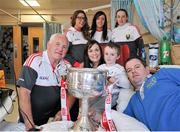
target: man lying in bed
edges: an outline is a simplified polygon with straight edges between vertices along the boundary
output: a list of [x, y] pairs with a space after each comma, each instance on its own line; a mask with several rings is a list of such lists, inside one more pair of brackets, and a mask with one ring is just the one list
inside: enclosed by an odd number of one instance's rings
[[180, 124], [179, 126], [180, 120], [180, 79], [179, 77], [180, 73], [180, 69], [176, 68], [163, 68], [161, 69], [156, 73], [151, 76], [149, 73], [149, 69], [146, 66], [141, 59], [137, 58], [133, 57], [135, 58], [130, 58], [126, 61], [125, 66], [126, 71], [129, 79], [134, 87], [136, 91], [136, 92], [131, 98], [124, 112], [126, 114], [135, 118], [146, 125], [151, 131], [161, 131], [176, 130], [176, 131], [180, 130]]

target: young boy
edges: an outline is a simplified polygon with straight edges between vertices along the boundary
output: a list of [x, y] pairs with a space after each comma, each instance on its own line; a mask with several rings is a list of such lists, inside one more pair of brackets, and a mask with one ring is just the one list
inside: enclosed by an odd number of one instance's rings
[[120, 55], [120, 51], [118, 46], [114, 44], [108, 44], [104, 49], [104, 56], [105, 64], [100, 65], [98, 68], [100, 70], [107, 70], [108, 72], [108, 81], [111, 83], [115, 83], [115, 84], [112, 90], [112, 107], [116, 105], [116, 101], [117, 101], [120, 90], [120, 88], [130, 88], [130, 83], [126, 75], [126, 73], [124, 67], [116, 63], [116, 60], [119, 59]]

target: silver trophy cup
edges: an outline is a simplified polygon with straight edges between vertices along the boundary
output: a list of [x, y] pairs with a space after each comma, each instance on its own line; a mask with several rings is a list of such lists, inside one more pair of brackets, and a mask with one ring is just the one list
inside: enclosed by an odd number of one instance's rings
[[81, 106], [81, 114], [80, 118], [76, 121], [74, 126], [73, 129], [75, 131], [90, 131], [95, 130], [91, 127], [93, 127], [88, 117], [88, 99], [91, 97], [97, 97], [102, 94], [103, 91], [106, 84], [107, 72], [105, 71], [100, 71], [96, 69], [88, 68], [69, 68], [69, 70], [67, 76], [67, 81], [68, 91], [75, 97], [82, 99]]

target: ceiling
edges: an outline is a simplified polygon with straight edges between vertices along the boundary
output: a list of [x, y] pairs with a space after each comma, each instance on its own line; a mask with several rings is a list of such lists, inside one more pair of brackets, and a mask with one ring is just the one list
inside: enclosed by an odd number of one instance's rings
[[[103, 5], [110, 4], [110, 0], [37, 0], [40, 5], [40, 7], [36, 7], [37, 10], [44, 10], [48, 9], [46, 10], [59, 9], [83, 9], [90, 8]], [[24, 10], [28, 9], [28, 7], [24, 7], [18, 0], [0, 0], [0, 8], [3, 9], [26, 9]]]
[[[85, 9], [97, 7], [101, 6], [108, 5], [110, 4], [110, 0], [37, 0], [40, 5], [40, 7], [32, 7], [36, 10], [35, 11], [30, 7], [26, 7], [21, 4], [18, 0], [0, 0], [0, 24], [3, 23], [17, 21], [16, 19], [9, 15], [12, 15], [18, 18], [18, 19], [21, 18], [21, 21], [26, 21], [28, 17], [24, 17], [25, 15], [29, 17], [31, 15], [37, 15], [37, 12], [42, 15], [44, 15], [43, 17], [49, 21], [57, 21], [63, 23], [64, 23], [65, 19], [69, 18], [70, 13], [72, 15], [73, 12], [78, 9]], [[51, 18], [46, 18], [46, 17], [50, 17]]]
[[[110, 0], [37, 0], [40, 5], [40, 7], [36, 7], [37, 10], [44, 10], [48, 9], [46, 10], [59, 9], [83, 9], [90, 8], [103, 5], [110, 4]], [[24, 6], [17, 0], [0, 0], [0, 8], [3, 9], [25, 9], [25, 10], [29, 8]]]

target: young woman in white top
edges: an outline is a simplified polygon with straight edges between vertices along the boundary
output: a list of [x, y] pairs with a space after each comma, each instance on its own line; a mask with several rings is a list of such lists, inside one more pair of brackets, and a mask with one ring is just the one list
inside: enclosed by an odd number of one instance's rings
[[116, 11], [116, 23], [115, 27], [112, 31], [111, 41], [119, 45], [121, 45], [121, 64], [124, 65], [124, 63], [127, 59], [128, 58], [134, 56], [140, 56], [144, 61], [146, 57], [145, 52], [143, 40], [137, 27], [128, 22], [128, 14], [126, 10], [124, 9], [120, 9]]
[[110, 42], [111, 36], [111, 32], [107, 27], [107, 19], [106, 14], [102, 11], [98, 11], [94, 16], [92, 23], [91, 30], [91, 38], [95, 40], [100, 43], [106, 43]]
[[82, 10], [76, 10], [72, 16], [71, 21], [71, 26], [73, 26], [69, 28], [66, 34], [66, 38], [67, 37], [70, 44], [68, 53], [66, 57], [66, 59], [73, 65], [71, 66], [79, 67], [80, 65], [83, 61], [84, 50], [88, 41], [89, 37], [90, 39], [89, 33], [89, 29], [88, 20], [86, 15], [84, 11]]

